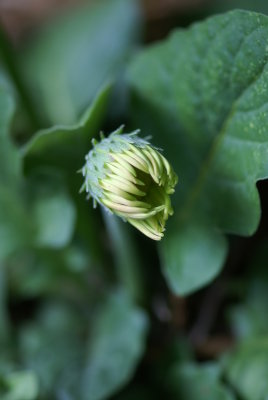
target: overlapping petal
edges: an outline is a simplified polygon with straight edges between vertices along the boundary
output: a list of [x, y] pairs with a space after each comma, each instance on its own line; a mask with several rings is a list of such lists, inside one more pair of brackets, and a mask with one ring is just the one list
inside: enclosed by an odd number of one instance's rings
[[99, 143], [94, 140], [94, 148], [86, 155], [86, 163], [82, 170], [85, 181], [82, 187], [94, 201], [102, 205], [111, 212], [123, 218], [144, 234], [154, 240], [161, 240], [164, 234], [166, 221], [173, 212], [170, 199], [178, 180], [176, 175], [166, 158], [146, 140], [139, 138], [138, 131], [128, 134], [123, 134], [123, 127], [121, 127], [107, 138], [103, 138]]

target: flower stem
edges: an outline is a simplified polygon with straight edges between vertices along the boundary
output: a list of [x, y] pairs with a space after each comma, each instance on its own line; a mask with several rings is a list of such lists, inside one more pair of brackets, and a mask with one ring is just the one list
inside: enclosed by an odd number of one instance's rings
[[126, 289], [134, 301], [140, 304], [144, 304], [145, 299], [144, 282], [142, 277], [141, 268], [142, 262], [131, 233], [127, 225], [117, 217], [109, 214], [103, 210], [103, 215], [106, 226], [111, 242], [114, 253], [115, 261], [118, 273], [119, 280]]

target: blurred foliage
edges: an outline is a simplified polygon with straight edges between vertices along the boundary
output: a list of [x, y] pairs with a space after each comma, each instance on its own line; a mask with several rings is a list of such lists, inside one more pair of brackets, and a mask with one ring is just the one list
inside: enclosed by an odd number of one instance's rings
[[33, 400], [37, 398], [38, 392], [38, 383], [35, 375], [30, 372], [23, 371], [25, 372], [14, 372], [9, 374], [3, 378], [2, 384], [2, 388], [0, 390], [2, 400]]
[[232, 329], [235, 335], [240, 338], [248, 338], [260, 335], [268, 335], [268, 319], [264, 317], [266, 313], [266, 306], [268, 303], [268, 270], [267, 266], [268, 260], [268, 244], [267, 239], [259, 246], [257, 257], [252, 262], [252, 271], [247, 278], [243, 292], [243, 301], [231, 307], [228, 312]]
[[267, 342], [267, 336], [263, 338], [259, 337], [241, 343], [235, 351], [231, 354], [226, 363], [226, 377], [243, 399], [248, 400], [258, 399], [259, 400], [267, 398], [268, 388], [268, 365], [267, 350], [268, 340]]
[[218, 365], [206, 364], [201, 367], [194, 364], [185, 362], [185, 363], [174, 367], [171, 374], [170, 385], [173, 389], [176, 396], [182, 400], [194, 400], [198, 398], [201, 400], [209, 399], [228, 400], [233, 400], [234, 398], [231, 392], [220, 381], [220, 371]]
[[[178, 29], [167, 38], [140, 51], [144, 19], [140, 2], [133, 0], [103, 0], [92, 3], [87, 1], [40, 27], [14, 50], [5, 35], [0, 35], [0, 383], [0, 398], [4, 400], [163, 400], [264, 400], [268, 398], [268, 323], [266, 318], [268, 302], [268, 250], [266, 212], [267, 202], [261, 197], [264, 213], [262, 228], [253, 239], [231, 238], [229, 255], [227, 234], [253, 235], [262, 215], [256, 182], [268, 176], [267, 117], [267, 78], [268, 20], [266, 16], [249, 12], [235, 11], [214, 16], [184, 29]], [[143, 136], [152, 135], [154, 144], [162, 149], [178, 174], [180, 181], [173, 200], [175, 212], [168, 225], [164, 240], [158, 247], [118, 219], [97, 210], [78, 192], [83, 182], [80, 171], [93, 139], [97, 139], [101, 129], [108, 133], [118, 126], [119, 114], [129, 129], [141, 127]], [[236, 6], [266, 13], [265, 3], [248, 1], [240, 5], [238, 1], [206, 3], [202, 10], [202, 16], [226, 11]], [[219, 275], [227, 256], [226, 271]], [[39, 126], [36, 133], [32, 134], [33, 125]]]
[[244, 400], [266, 399], [268, 391], [268, 348], [267, 350], [268, 340], [267, 310], [268, 276], [267, 262], [268, 250], [268, 240], [261, 244], [256, 257], [251, 261], [252, 268], [246, 279], [243, 299], [239, 304], [232, 306], [229, 312], [231, 324], [233, 330], [240, 340], [236, 348], [225, 357], [224, 362], [225, 375], [227, 379], [241, 396]]
[[23, 52], [22, 56], [23, 64], [31, 86], [35, 85], [35, 89], [38, 93], [38, 101], [46, 112], [50, 123], [73, 123], [94, 97], [102, 84], [122, 73], [122, 67], [137, 44], [139, 35], [140, 17], [139, 9], [135, 0], [114, 0], [110, 2], [101, 0], [93, 8], [90, 2], [76, 11], [72, 11], [51, 24], [29, 43]]

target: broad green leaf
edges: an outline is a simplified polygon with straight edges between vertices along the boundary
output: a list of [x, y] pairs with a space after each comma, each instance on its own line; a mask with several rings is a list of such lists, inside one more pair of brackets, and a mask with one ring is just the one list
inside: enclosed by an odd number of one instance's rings
[[182, 400], [206, 400], [210, 399], [225, 400], [233, 400], [235, 399], [231, 392], [219, 380], [219, 373], [217, 365], [210, 364], [201, 366], [196, 365], [192, 363], [183, 363], [173, 368], [169, 382], [173, 392], [177, 397], [173, 397]]
[[112, 86], [108, 85], [101, 90], [92, 104], [82, 117], [78, 123], [68, 126], [55, 126], [49, 129], [42, 130], [36, 133], [33, 137], [22, 149], [22, 154], [27, 169], [38, 166], [51, 165], [62, 168], [66, 171], [76, 174], [77, 170], [82, 167], [83, 161], [91, 145], [90, 139], [98, 133], [99, 127], [105, 115], [107, 106], [108, 97]]
[[227, 380], [232, 384], [243, 400], [263, 400], [267, 399], [268, 387], [268, 337], [256, 337], [255, 339], [243, 342], [233, 351], [225, 361], [225, 371]]
[[81, 399], [86, 400], [97, 400], [106, 399], [128, 382], [133, 376], [136, 366], [143, 354], [145, 344], [147, 328], [147, 319], [144, 313], [133, 305], [130, 301], [127, 296], [119, 293], [110, 297], [98, 314], [92, 328], [92, 332], [89, 344], [89, 350], [85, 373], [83, 379]]
[[74, 123], [80, 114], [94, 97], [102, 85], [119, 74], [127, 58], [137, 44], [140, 28], [140, 11], [136, 0], [103, 0], [94, 3], [87, 2], [82, 6], [76, 8], [62, 16], [46, 27], [29, 43], [22, 56], [29, 83], [39, 92], [38, 104], [45, 109], [50, 121], [55, 124], [62, 123]]
[[4, 377], [3, 378], [5, 389], [2, 395], [0, 389], [1, 399], [4, 400], [37, 400], [38, 396], [39, 388], [37, 377], [33, 373], [29, 371], [22, 371], [18, 372], [13, 372]]
[[[192, 26], [188, 29], [175, 31], [167, 40], [146, 50], [134, 59], [127, 74], [132, 91], [132, 119], [136, 127], [141, 127], [144, 133], [153, 135], [156, 144], [164, 149], [164, 153], [172, 164], [180, 179], [175, 198], [175, 214], [171, 219], [163, 242], [159, 248], [163, 260], [172, 264], [163, 264], [164, 272], [176, 293], [185, 294], [192, 292], [202, 286], [218, 273], [225, 257], [227, 247], [224, 239], [220, 237], [222, 232], [243, 235], [252, 235], [258, 226], [261, 213], [256, 181], [268, 177], [268, 93], [267, 89], [268, 75], [268, 18], [263, 15], [241, 11], [235, 11], [214, 17]], [[208, 237], [197, 236], [195, 232], [204, 230], [210, 233]], [[176, 282], [179, 277], [186, 277], [187, 282]], [[204, 251], [201, 251], [204, 239]]]

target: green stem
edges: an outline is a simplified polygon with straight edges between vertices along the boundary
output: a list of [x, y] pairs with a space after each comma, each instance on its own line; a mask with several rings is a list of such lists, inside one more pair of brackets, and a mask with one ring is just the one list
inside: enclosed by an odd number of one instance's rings
[[133, 300], [138, 303], [143, 304], [145, 300], [144, 282], [142, 278], [142, 274], [141, 270], [142, 262], [137, 248], [128, 226], [116, 216], [110, 215], [107, 212], [103, 211], [103, 216], [112, 245], [119, 279], [127, 290]]
[[19, 68], [19, 63], [16, 56], [11, 44], [2, 28], [0, 26], [0, 53], [1, 59], [11, 78], [17, 91], [20, 98], [21, 102], [28, 117], [30, 123], [34, 131], [40, 128], [40, 124], [39, 117], [37, 113], [33, 102], [31, 96], [30, 96]]

